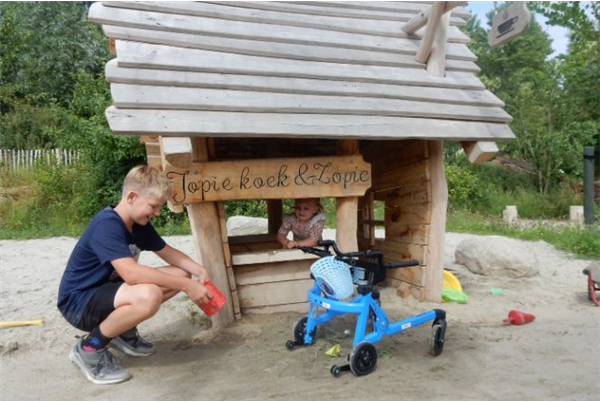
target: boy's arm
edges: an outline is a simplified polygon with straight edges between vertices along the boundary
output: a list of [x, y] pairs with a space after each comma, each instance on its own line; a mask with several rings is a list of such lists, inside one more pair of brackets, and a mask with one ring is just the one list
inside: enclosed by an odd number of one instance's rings
[[191, 279], [164, 273], [159, 270], [155, 269], [139, 264], [131, 257], [125, 257], [117, 259], [111, 261], [111, 263], [121, 278], [129, 285], [148, 284], [152, 284], [166, 288], [185, 292], [194, 302], [206, 303], [210, 294], [207, 296], [207, 290], [202, 283]]
[[199, 282], [203, 284], [209, 278], [206, 269], [179, 250], [172, 247], [167, 244], [163, 249], [155, 252], [159, 257], [169, 264], [183, 269], [189, 273], [198, 277]]

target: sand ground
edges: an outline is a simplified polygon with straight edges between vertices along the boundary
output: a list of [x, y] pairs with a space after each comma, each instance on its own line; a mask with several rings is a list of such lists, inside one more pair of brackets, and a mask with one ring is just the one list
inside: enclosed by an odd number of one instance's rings
[[[597, 400], [600, 396], [600, 309], [587, 300], [585, 278], [580, 271], [591, 262], [575, 259], [542, 242], [529, 243], [538, 261], [540, 274], [534, 278], [512, 279], [477, 276], [454, 262], [454, 250], [459, 241], [469, 236], [448, 233], [446, 249], [446, 267], [454, 269], [470, 299], [467, 305], [424, 303], [397, 297], [393, 289], [382, 290], [383, 307], [394, 320], [433, 308], [444, 308], [449, 315], [445, 350], [438, 358], [428, 355], [429, 326], [420, 326], [377, 343], [379, 358], [376, 371], [364, 378], [347, 373], [335, 379], [328, 373], [331, 364], [342, 364], [351, 347], [351, 337], [344, 336], [344, 329], [354, 329], [353, 317], [344, 316], [321, 328], [314, 346], [287, 351], [284, 345], [299, 314], [249, 315], [217, 335], [207, 328], [211, 325], [184, 296], [179, 295], [164, 305], [159, 314], [140, 326], [140, 332], [156, 343], [159, 352], [148, 358], [133, 358], [117, 354], [122, 364], [132, 372], [133, 379], [121, 385], [98, 386], [88, 382], [68, 360], [68, 354], [80, 332], [67, 324], [55, 307], [60, 276], [76, 240], [66, 237], [23, 241], [0, 241], [0, 321], [44, 319], [45, 325], [0, 329], [0, 392], [2, 400], [173, 400], [583, 400]], [[503, 326], [502, 320], [512, 308], [535, 314], [535, 322], [522, 326]], [[193, 256], [193, 247], [189, 236], [166, 238], [169, 243]], [[330, 358], [324, 352], [336, 342], [342, 346], [342, 357]], [[504, 296], [492, 296], [490, 288], [504, 288]], [[147, 264], [159, 264], [153, 255], [142, 256]]]

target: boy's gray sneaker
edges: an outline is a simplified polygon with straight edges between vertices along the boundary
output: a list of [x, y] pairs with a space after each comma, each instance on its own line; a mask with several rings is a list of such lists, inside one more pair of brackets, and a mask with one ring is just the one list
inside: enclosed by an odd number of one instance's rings
[[69, 358], [79, 369], [86, 377], [90, 381], [96, 384], [114, 384], [126, 381], [131, 378], [131, 374], [125, 369], [119, 366], [114, 363], [112, 354], [105, 348], [93, 351], [86, 351], [81, 348], [82, 339], [80, 339], [70, 353]]
[[116, 348], [122, 352], [131, 356], [138, 357], [149, 356], [155, 353], [156, 349], [154, 345], [140, 336], [136, 328], [134, 328], [112, 339], [109, 345]]

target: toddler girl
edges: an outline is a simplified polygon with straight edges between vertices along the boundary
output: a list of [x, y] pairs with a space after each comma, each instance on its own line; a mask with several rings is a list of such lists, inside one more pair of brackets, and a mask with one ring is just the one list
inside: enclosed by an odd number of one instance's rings
[[[278, 232], [277, 238], [284, 248], [291, 249], [298, 246], [313, 247], [317, 245], [321, 237], [325, 222], [325, 216], [322, 207], [318, 198], [312, 198], [308, 199], [297, 199], [295, 202], [295, 213], [283, 216], [283, 222]], [[290, 231], [293, 233], [293, 240], [290, 241], [287, 236]]]

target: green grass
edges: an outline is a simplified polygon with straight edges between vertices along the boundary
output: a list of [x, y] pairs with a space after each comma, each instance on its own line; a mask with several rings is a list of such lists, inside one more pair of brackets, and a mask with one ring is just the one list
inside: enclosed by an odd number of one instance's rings
[[560, 250], [571, 253], [580, 258], [591, 259], [600, 259], [600, 221], [593, 226], [581, 228], [576, 226], [550, 227], [541, 224], [526, 228], [518, 228], [507, 225], [500, 219], [465, 211], [455, 211], [448, 214], [446, 230], [450, 232], [469, 233], [483, 235], [498, 235], [531, 241], [543, 240]]

